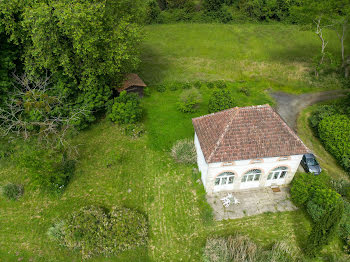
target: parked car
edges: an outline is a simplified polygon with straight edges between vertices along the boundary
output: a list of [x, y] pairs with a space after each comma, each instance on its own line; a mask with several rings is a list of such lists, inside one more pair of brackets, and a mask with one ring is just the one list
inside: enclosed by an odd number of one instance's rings
[[301, 164], [306, 172], [311, 173], [315, 175], [319, 175], [320, 174], [322, 170], [314, 155], [312, 154], [305, 154], [302, 159]]

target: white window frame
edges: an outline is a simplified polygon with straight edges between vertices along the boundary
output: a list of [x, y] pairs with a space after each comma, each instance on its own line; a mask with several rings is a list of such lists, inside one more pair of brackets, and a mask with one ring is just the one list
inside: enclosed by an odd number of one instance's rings
[[244, 174], [241, 180], [242, 183], [251, 182], [256, 182], [260, 180], [262, 173], [263, 172], [259, 169], [254, 169], [249, 171]]
[[[233, 172], [224, 172], [222, 173], [216, 177], [214, 182], [214, 186], [221, 186], [232, 185], [234, 183], [234, 179], [235, 175]], [[217, 183], [218, 181], [218, 185]]]
[[270, 180], [274, 181], [278, 180], [283, 179], [288, 175], [288, 167], [284, 166], [280, 166], [270, 171], [268, 175], [267, 180], [270, 181]]

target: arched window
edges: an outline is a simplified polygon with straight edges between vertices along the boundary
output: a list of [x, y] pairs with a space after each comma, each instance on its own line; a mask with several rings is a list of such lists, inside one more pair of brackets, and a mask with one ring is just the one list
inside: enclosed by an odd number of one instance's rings
[[215, 186], [226, 185], [233, 184], [234, 178], [234, 173], [230, 172], [225, 172], [221, 174], [216, 177], [215, 182]]
[[251, 170], [244, 174], [244, 176], [242, 178], [241, 182], [246, 182], [259, 181], [261, 174], [262, 173], [261, 170], [257, 169], [252, 169], [254, 170]]
[[288, 171], [288, 167], [282, 166], [277, 168], [276, 168], [271, 171], [270, 172], [268, 176], [267, 180], [273, 180], [282, 179], [287, 175]]

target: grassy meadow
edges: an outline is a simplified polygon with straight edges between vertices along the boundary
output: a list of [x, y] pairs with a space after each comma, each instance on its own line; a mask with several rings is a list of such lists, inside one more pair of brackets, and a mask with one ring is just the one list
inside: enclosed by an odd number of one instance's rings
[[[142, 62], [139, 72], [151, 89], [151, 95], [142, 99], [145, 115], [143, 122], [145, 134], [139, 138], [126, 137], [121, 127], [101, 118], [89, 128], [79, 133], [71, 142], [79, 148], [79, 157], [74, 177], [63, 194], [59, 196], [46, 195], [31, 188], [25, 171], [18, 168], [8, 159], [0, 159], [0, 186], [8, 182], [23, 183], [25, 187], [24, 197], [14, 203], [0, 196], [0, 262], [15, 261], [81, 261], [80, 254], [59, 246], [50, 240], [46, 233], [52, 223], [83, 206], [94, 204], [110, 207], [120, 205], [137, 209], [148, 217], [150, 234], [150, 239], [147, 247], [124, 253], [117, 257], [103, 258], [94, 258], [88, 261], [200, 261], [203, 247], [208, 236], [239, 232], [247, 235], [260, 244], [267, 247], [277, 241], [286, 240], [297, 252], [304, 246], [311, 223], [302, 210], [292, 212], [270, 213], [230, 221], [210, 222], [203, 212], [204, 190], [192, 172], [193, 167], [175, 163], [168, 151], [176, 140], [193, 137], [191, 118], [206, 114], [209, 96], [212, 90], [204, 86], [199, 89], [203, 99], [198, 112], [191, 114], [183, 114], [176, 110], [176, 103], [182, 90], [158, 92], [154, 89], [157, 84], [178, 81], [208, 80], [223, 79], [228, 81], [228, 86], [238, 106], [274, 103], [268, 92], [272, 90], [282, 90], [294, 93], [301, 93], [318, 90], [340, 88], [334, 80], [332, 85], [320, 85], [310, 77], [312, 56], [317, 53], [320, 44], [312, 31], [301, 31], [298, 27], [281, 25], [216, 25], [180, 24], [176, 25], [152, 25], [145, 28], [147, 34], [142, 49]], [[342, 254], [340, 241], [336, 238], [315, 261], [323, 261], [326, 254], [333, 253]], [[329, 44], [330, 49], [336, 49], [336, 38], [332, 37]], [[243, 87], [249, 89], [250, 96], [240, 91]], [[305, 130], [301, 136], [308, 137], [309, 130]]]
[[[277, 84], [278, 89], [294, 93], [308, 92], [323, 89], [332, 89], [339, 88], [339, 81], [333, 76], [326, 77], [320, 81], [315, 81], [312, 76], [313, 72], [312, 66], [313, 58], [320, 50], [320, 41], [315, 33], [311, 30], [304, 30], [298, 26], [278, 24], [236, 24], [232, 25], [214, 24], [177, 24], [173, 25], [153, 25], [145, 27], [146, 36], [142, 48], [142, 64], [139, 72], [146, 82], [153, 84], [161, 82], [204, 80], [215, 80], [220, 79], [232, 81], [242, 80], [261, 79]], [[327, 49], [340, 57], [338, 38], [333, 31], [326, 31], [325, 36], [329, 42]]]

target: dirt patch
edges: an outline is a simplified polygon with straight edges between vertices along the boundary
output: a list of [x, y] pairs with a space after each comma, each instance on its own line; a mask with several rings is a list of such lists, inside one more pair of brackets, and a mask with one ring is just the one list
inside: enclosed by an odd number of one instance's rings
[[310, 93], [298, 95], [289, 94], [282, 92], [274, 92], [270, 95], [275, 99], [277, 103], [277, 108], [276, 106], [277, 111], [290, 127], [296, 131], [296, 121], [299, 114], [301, 110], [315, 103], [328, 100], [339, 98], [344, 96], [350, 91], [346, 90], [334, 90], [330, 91], [320, 92], [314, 93]]

